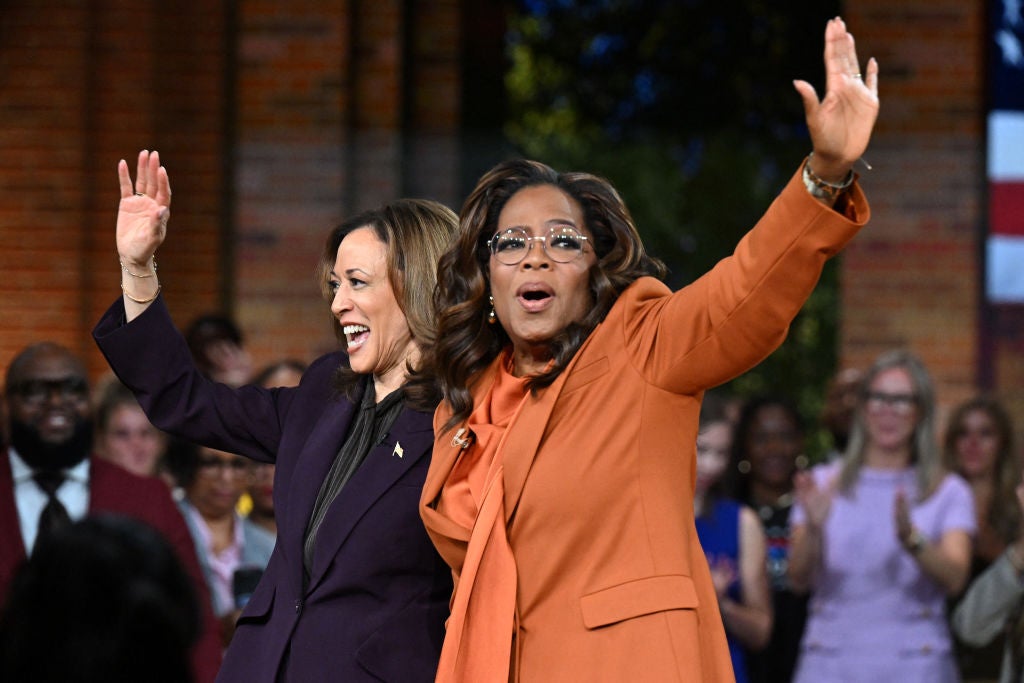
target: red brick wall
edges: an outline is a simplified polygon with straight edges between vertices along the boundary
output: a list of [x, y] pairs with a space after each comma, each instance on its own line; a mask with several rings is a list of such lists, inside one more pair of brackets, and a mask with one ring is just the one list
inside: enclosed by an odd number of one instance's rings
[[114, 243], [114, 221], [118, 197], [116, 163], [119, 158], [133, 159], [139, 148], [158, 147], [168, 161], [176, 194], [172, 238], [159, 257], [170, 304], [183, 315], [213, 306], [219, 299], [212, 284], [221, 256], [216, 236], [220, 191], [216, 164], [223, 141], [223, 13], [216, 2], [181, 0], [170, 11], [156, 4], [111, 0], [80, 3], [11, 0], [5, 3], [0, 18], [0, 123], [0, 259], [5, 277], [0, 280], [0, 368], [24, 345], [44, 339], [59, 341], [84, 355], [95, 375], [106, 369], [88, 333], [103, 309], [119, 294], [119, 274]]
[[286, 15], [278, 3], [249, 1], [241, 4], [236, 145], [238, 182], [235, 209], [236, 312], [259, 364], [285, 355], [307, 360], [336, 345], [330, 333], [328, 305], [320, 299], [313, 274], [326, 233], [344, 216], [401, 195], [427, 196], [457, 207], [458, 131], [458, 2], [405, 3], [394, 0], [316, 2], [289, 3]]
[[945, 408], [977, 392], [979, 377], [979, 332], [980, 242], [983, 238], [984, 140], [984, 3], [953, 0], [918, 0], [895, 3], [884, 0], [850, 0], [844, 13], [864, 60], [873, 54], [880, 63], [881, 112], [875, 136], [865, 158], [875, 167], [862, 180], [872, 205], [873, 221], [845, 252], [842, 265], [842, 322], [840, 355], [846, 365], [867, 366], [881, 350], [906, 346], [921, 355], [935, 376], [940, 401]]
[[116, 162], [144, 148], [159, 149], [171, 176], [174, 198], [168, 240], [158, 256], [163, 291], [177, 323], [183, 327], [199, 313], [220, 309], [236, 316], [258, 365], [286, 355], [307, 360], [335, 344], [313, 274], [324, 236], [341, 217], [401, 194], [425, 196], [458, 205], [459, 2], [451, 0], [423, 3], [381, 0], [210, 3], [203, 0], [183, 0], [170, 6], [114, 0], [79, 3], [9, 0], [0, 12], [0, 257], [0, 369], [26, 344], [50, 338], [85, 355], [94, 377], [107, 370], [88, 333], [95, 321], [120, 292], [113, 231], [117, 200]]

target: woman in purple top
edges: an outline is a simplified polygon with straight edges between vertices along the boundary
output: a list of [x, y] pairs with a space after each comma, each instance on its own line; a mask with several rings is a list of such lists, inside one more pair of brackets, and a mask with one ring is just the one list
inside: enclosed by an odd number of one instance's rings
[[815, 681], [942, 683], [959, 681], [945, 614], [945, 598], [962, 590], [968, 574], [975, 519], [970, 489], [960, 477], [943, 470], [934, 434], [934, 393], [930, 378], [921, 361], [906, 351], [884, 353], [867, 373], [846, 452], [841, 461], [825, 464], [797, 477], [789, 572], [794, 588], [813, 592], [795, 680], [799, 683]]

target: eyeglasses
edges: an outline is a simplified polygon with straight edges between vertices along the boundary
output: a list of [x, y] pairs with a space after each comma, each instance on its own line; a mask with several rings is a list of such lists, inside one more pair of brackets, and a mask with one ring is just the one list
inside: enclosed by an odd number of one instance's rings
[[867, 410], [875, 412], [879, 411], [885, 408], [892, 410], [895, 414], [905, 415], [909, 414], [917, 405], [917, 397], [913, 394], [894, 394], [882, 392], [869, 392], [865, 393], [865, 405]]
[[270, 463], [252, 462], [249, 463], [248, 474], [251, 480], [256, 481], [262, 478], [272, 479], [275, 472], [275, 466]]
[[233, 476], [241, 476], [249, 471], [249, 463], [246, 459], [239, 458], [228, 460], [217, 458], [200, 458], [198, 462], [198, 471], [201, 475], [209, 477], [216, 477], [221, 475], [225, 471]]
[[489, 250], [499, 262], [506, 265], [516, 265], [524, 259], [535, 241], [539, 241], [546, 255], [553, 261], [560, 263], [569, 263], [580, 257], [584, 252], [584, 245], [589, 239], [573, 227], [565, 225], [555, 225], [550, 227], [545, 235], [531, 237], [523, 228], [513, 227], [495, 234], [488, 242]]
[[89, 390], [87, 381], [81, 377], [69, 377], [57, 380], [26, 380], [14, 385], [12, 393], [20, 397], [27, 405], [40, 405], [55, 393], [60, 401], [67, 402], [87, 400]]

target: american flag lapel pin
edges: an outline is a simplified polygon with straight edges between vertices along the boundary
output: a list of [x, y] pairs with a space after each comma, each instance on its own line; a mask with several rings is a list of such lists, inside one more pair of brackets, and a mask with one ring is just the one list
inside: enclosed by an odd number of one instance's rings
[[392, 455], [403, 459], [404, 454], [404, 450], [398, 441], [396, 443]]

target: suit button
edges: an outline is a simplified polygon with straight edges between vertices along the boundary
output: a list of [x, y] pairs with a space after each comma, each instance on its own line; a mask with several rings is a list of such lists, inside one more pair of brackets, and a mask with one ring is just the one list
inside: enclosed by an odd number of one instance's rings
[[295, 613], [298, 614], [301, 612], [302, 605], [302, 601], [298, 599], [294, 601]]

